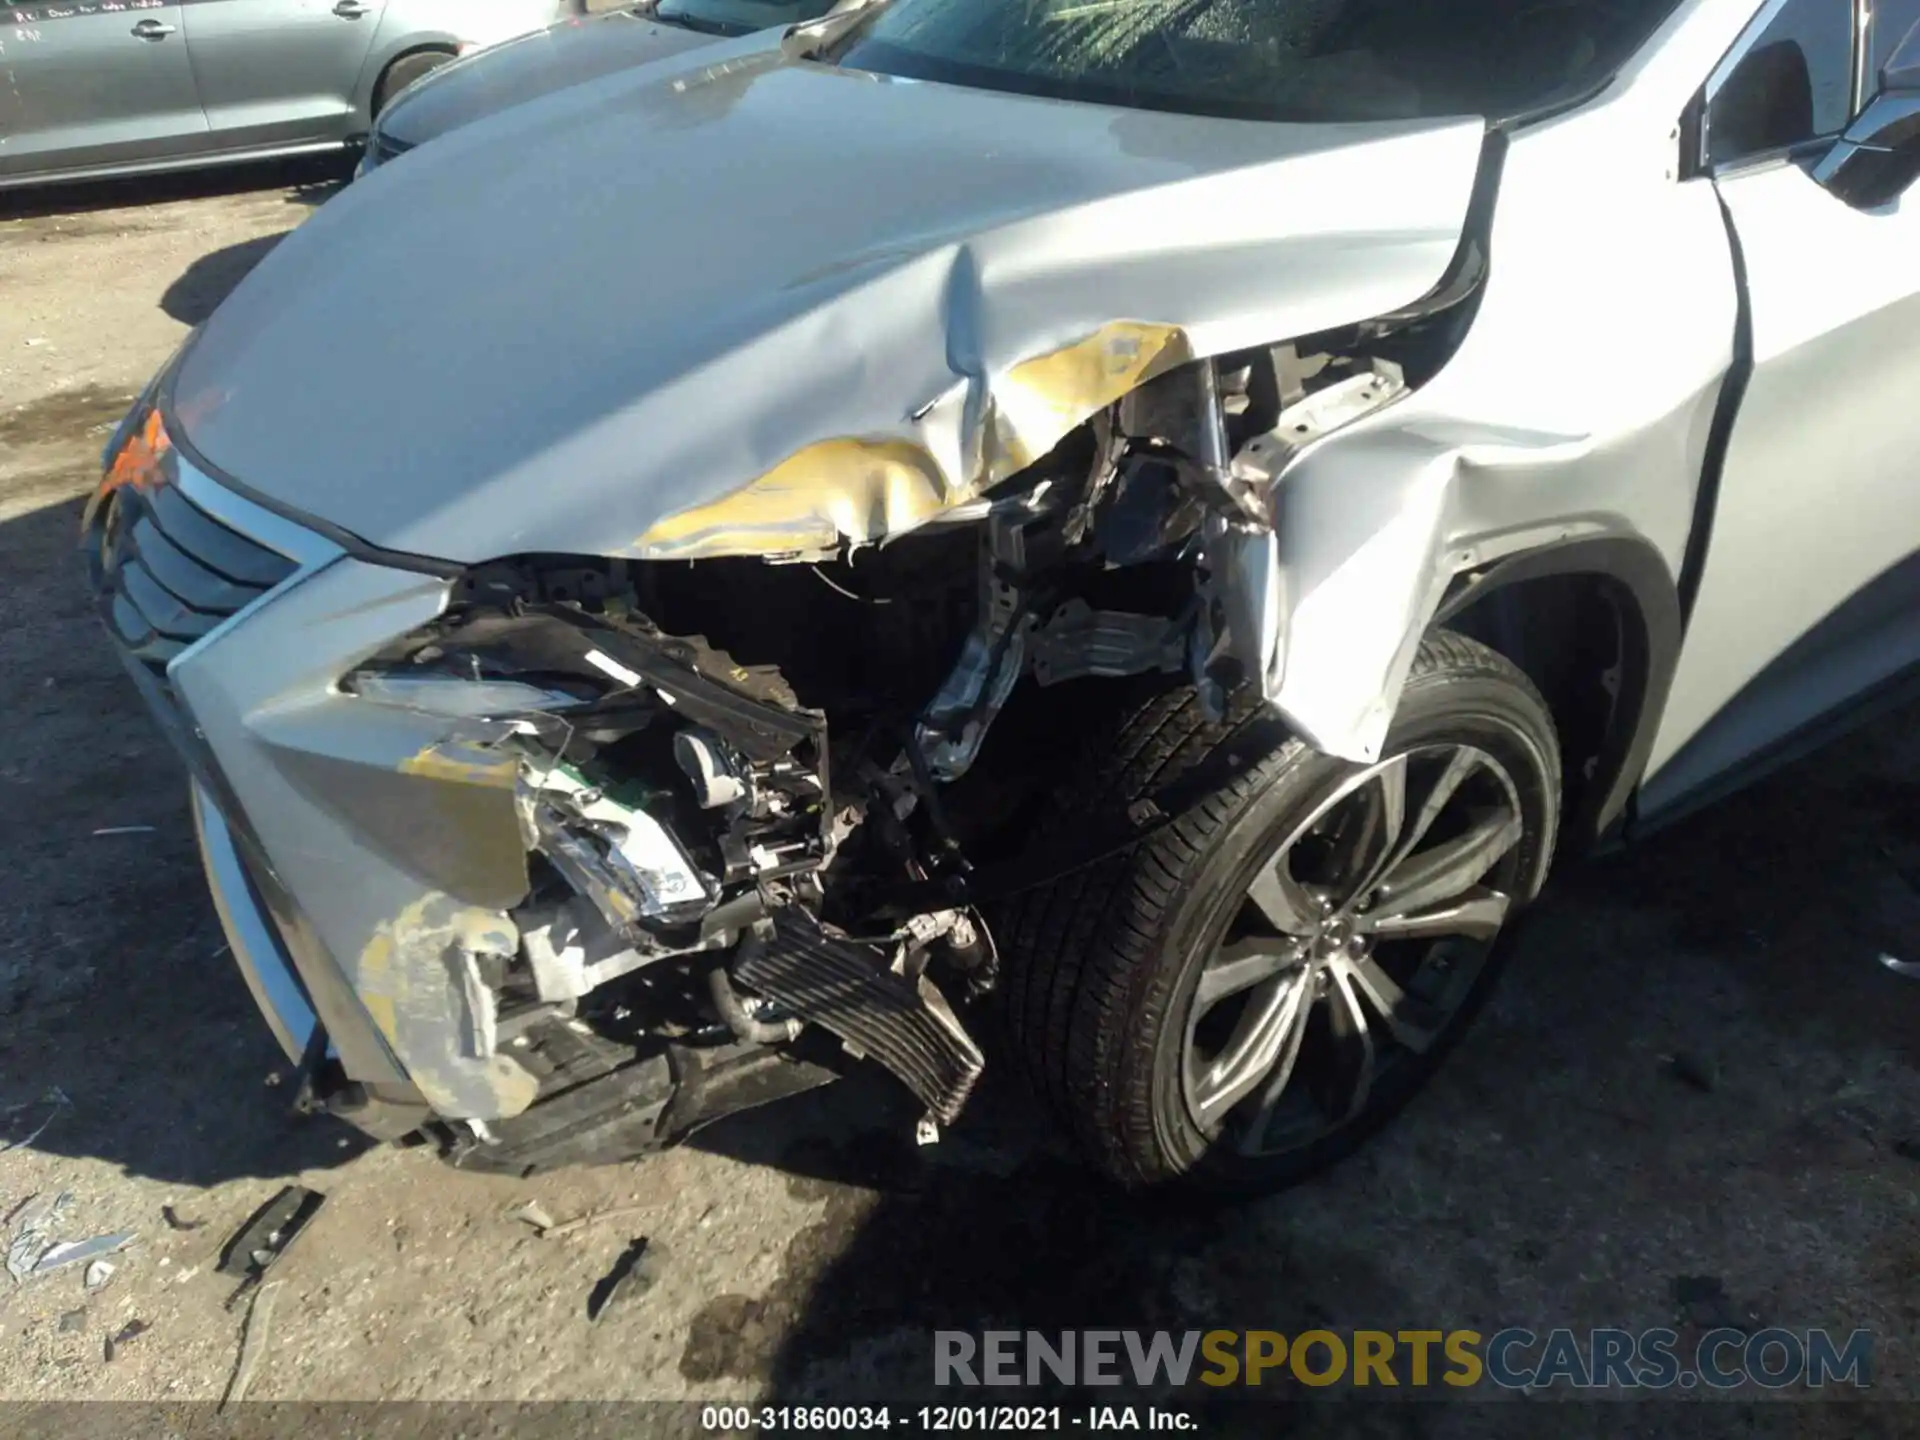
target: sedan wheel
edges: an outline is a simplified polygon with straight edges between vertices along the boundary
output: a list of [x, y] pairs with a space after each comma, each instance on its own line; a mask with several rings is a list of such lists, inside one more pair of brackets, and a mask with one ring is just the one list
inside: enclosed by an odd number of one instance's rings
[[1512, 902], [1511, 890], [1484, 882], [1518, 847], [1525, 828], [1514, 781], [1496, 759], [1471, 745], [1424, 746], [1368, 768], [1305, 820], [1260, 867], [1225, 940], [1201, 970], [1188, 1012], [1184, 1078], [1186, 1103], [1197, 1127], [1209, 1135], [1225, 1135], [1244, 1154], [1271, 1154], [1302, 1147], [1362, 1115], [1382, 1068], [1430, 1050], [1468, 994]]
[[1286, 736], [1256, 699], [1244, 699], [1224, 723], [1208, 722], [1190, 692], [1158, 698], [1131, 720], [1093, 775], [1057, 797], [1058, 825], [1082, 845], [1090, 815], [1131, 815], [1179, 794], [1178, 817], [1128, 854], [1034, 892], [1003, 916], [1009, 1020], [1040, 1093], [1069, 1124], [1087, 1157], [1124, 1184], [1249, 1193], [1289, 1184], [1338, 1159], [1412, 1098], [1466, 1026], [1505, 957], [1508, 923], [1543, 884], [1555, 840], [1560, 796], [1558, 741], [1550, 712], [1526, 676], [1499, 654], [1461, 636], [1437, 631], [1421, 645], [1378, 762], [1356, 767]]

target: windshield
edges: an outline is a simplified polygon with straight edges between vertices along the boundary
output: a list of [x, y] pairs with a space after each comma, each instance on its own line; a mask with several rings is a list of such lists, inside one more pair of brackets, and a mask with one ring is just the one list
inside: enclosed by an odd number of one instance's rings
[[1059, 98], [1199, 114], [1272, 120], [1341, 121], [1469, 115], [1502, 118], [1547, 106], [1597, 88], [1655, 31], [1680, 0], [894, 0], [866, 23], [834, 57], [842, 65], [872, 72]]
[[835, 0], [660, 0], [653, 13], [660, 20], [703, 32], [732, 36], [775, 27], [783, 27], [822, 16]]

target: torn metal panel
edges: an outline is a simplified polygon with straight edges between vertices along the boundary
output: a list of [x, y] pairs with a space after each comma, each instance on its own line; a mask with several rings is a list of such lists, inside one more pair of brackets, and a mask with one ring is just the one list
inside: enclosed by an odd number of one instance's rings
[[[1347, 324], [1409, 304], [1432, 288], [1456, 252], [1485, 130], [1478, 120], [1273, 126], [1068, 105], [956, 87], [909, 84], [781, 59], [773, 42], [740, 42], [726, 65], [679, 57], [548, 96], [460, 129], [407, 157], [408, 186], [352, 186], [283, 243], [213, 317], [178, 369], [169, 417], [208, 461], [290, 506], [314, 508], [367, 542], [461, 562], [536, 552], [674, 557], [805, 552], [897, 535], [968, 501], [1141, 381], [1182, 361]], [[567, 229], [568, 267], [530, 271], [521, 257], [590, 189], [603, 200], [595, 225]], [[382, 372], [311, 365], [333, 336]], [[435, 316], [463, 314], [463, 344], [448, 348]]]
[[[1268, 694], [1288, 721], [1315, 746], [1358, 762], [1377, 758], [1420, 637], [1454, 576], [1527, 549], [1585, 535], [1644, 540], [1678, 577], [1693, 520], [1694, 495], [1721, 382], [1730, 362], [1737, 299], [1722, 217], [1710, 186], [1675, 185], [1648, 153], [1671, 143], [1671, 119], [1693, 84], [1676, 69], [1587, 112], [1516, 134], [1506, 156], [1488, 247], [1495, 257], [1468, 332], [1446, 367], [1414, 392], [1274, 466], [1284, 664]], [[1700, 54], [1725, 42], [1703, 35]]]
[[1025, 525], [1029, 520], [1048, 511], [1044, 495], [1033, 495], [1029, 506], [998, 510], [989, 517], [987, 534], [980, 552], [979, 598], [974, 626], [948, 679], [927, 705], [916, 740], [933, 775], [943, 779], [955, 779], [970, 767], [995, 717], [1004, 706], [1026, 666], [1028, 638], [1037, 622], [1022, 584], [1026, 569]]
[[353, 965], [357, 994], [396, 1053], [406, 1058], [411, 1078], [432, 1107], [442, 1115], [489, 1119], [518, 1114], [531, 1104], [539, 1088], [534, 1077], [509, 1056], [496, 1052], [497, 1013], [494, 996], [477, 969], [485, 959], [501, 965], [518, 952], [518, 932], [506, 916], [457, 903], [446, 896], [427, 896], [377, 927]]
[[[1303, 736], [1322, 750], [1363, 763], [1377, 759], [1418, 642], [1455, 576], [1517, 553], [1584, 537], [1647, 537], [1633, 517], [1646, 511], [1639, 501], [1674, 451], [1695, 443], [1714, 400], [1708, 388], [1626, 441], [1603, 447], [1589, 437], [1471, 427], [1395, 409], [1312, 449], [1284, 472], [1275, 488], [1278, 633], [1285, 638], [1277, 688], [1269, 682], [1268, 697]], [[1569, 486], [1588, 503], [1575, 511], [1564, 508]]]
[[634, 554], [647, 559], [689, 559], [713, 555], [819, 555], [832, 553], [843, 541], [863, 543], [911, 530], [977, 494], [977, 484], [949, 483], [928, 451], [904, 440], [833, 439], [809, 445], [730, 497], [662, 520], [633, 543]]

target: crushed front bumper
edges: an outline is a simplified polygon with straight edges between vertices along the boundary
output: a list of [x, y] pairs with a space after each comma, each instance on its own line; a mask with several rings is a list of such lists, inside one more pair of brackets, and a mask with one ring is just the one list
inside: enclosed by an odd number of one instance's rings
[[510, 792], [441, 755], [445, 721], [362, 703], [338, 691], [337, 678], [370, 653], [442, 612], [448, 583], [439, 577], [368, 564], [220, 484], [176, 449], [157, 483], [107, 495], [82, 541], [99, 608], [133, 679], [193, 776], [195, 815], [210, 888], [237, 962], [279, 1043], [294, 1058], [306, 1053], [316, 1017], [350, 1092], [354, 1120], [376, 1133], [397, 1132], [428, 1116], [486, 1121], [520, 1113], [536, 1096], [536, 1079], [507, 1055], [473, 1053], [462, 1024], [461, 989], [446, 957], [453, 941], [493, 932], [526, 885], [526, 863]]
[[[931, 979], [893, 970], [893, 947], [828, 931], [791, 894], [833, 856], [824, 715], [789, 705], [784, 685], [689, 642], [635, 627], [515, 609], [522, 644], [579, 649], [622, 684], [610, 710], [580, 714], [582, 751], [634, 735], [697, 763], [679, 782], [706, 819], [698, 904], [647, 890], [666, 875], [667, 852], [692, 865], [664, 822], [618, 796], [645, 779], [566, 770], [533, 720], [414, 707], [417, 692], [378, 688], [394, 653], [433, 627], [431, 647], [459, 648], [488, 580], [371, 563], [219, 483], [177, 446], [140, 484], [103, 485], [83, 539], [98, 606], [134, 681], [191, 772], [194, 816], [209, 887], [235, 959], [278, 1044], [303, 1067], [302, 1094], [387, 1139], [442, 1121], [436, 1132], [529, 1163], [564, 1163], [650, 1148], [718, 1115], [831, 1080], [842, 1054], [875, 1059], [901, 1079], [942, 1125], [957, 1116], [985, 1060]], [[685, 995], [727, 968], [790, 1021], [782, 1042], [685, 1009]], [[575, 1003], [606, 980], [669, 961], [638, 1032], [621, 995], [589, 1013]], [[588, 965], [602, 938], [621, 943]], [[707, 723], [747, 747], [736, 754]]]

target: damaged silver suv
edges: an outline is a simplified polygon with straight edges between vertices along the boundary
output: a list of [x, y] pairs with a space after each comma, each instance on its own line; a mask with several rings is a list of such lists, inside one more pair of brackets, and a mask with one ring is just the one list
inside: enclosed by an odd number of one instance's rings
[[1471, 1016], [1551, 863], [1702, 801], [1914, 673], [1920, 630], [1920, 39], [1912, 0], [994, 0], [892, 0], [596, 79], [477, 121], [342, 193], [260, 265], [166, 369], [111, 443], [83, 537], [102, 611], [147, 699], [188, 760], [208, 877], [235, 956], [315, 1105], [390, 1137], [426, 1133], [462, 1163], [513, 1169], [624, 1157], [862, 1064], [884, 1066], [915, 1096], [924, 1139], [959, 1118], [983, 1070], [986, 1019], [1093, 1163], [1122, 1184], [1246, 1191], [1288, 1182], [1345, 1152], [1416, 1092]]

